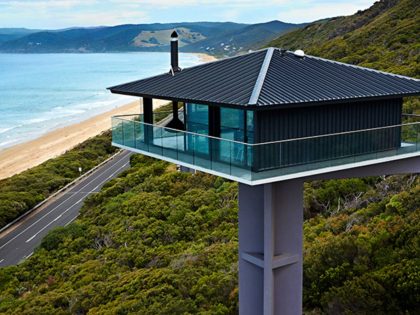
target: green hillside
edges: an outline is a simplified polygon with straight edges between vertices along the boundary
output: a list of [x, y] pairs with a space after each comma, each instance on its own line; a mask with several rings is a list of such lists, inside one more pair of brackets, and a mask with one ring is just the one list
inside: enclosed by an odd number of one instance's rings
[[5, 179], [0, 179], [0, 228], [2, 228], [28, 211], [54, 193], [80, 176], [79, 167], [81, 167], [83, 172], [86, 172], [102, 162], [118, 150], [110, 144], [111, 132], [106, 132], [102, 134], [87, 140], [56, 158], [48, 160], [37, 166]]
[[[138, 155], [132, 158], [132, 168], [105, 186], [102, 191], [87, 201], [78, 220], [67, 227], [50, 232], [33, 256], [19, 266], [0, 269], [0, 314], [238, 314], [237, 267], [237, 185], [213, 176], [176, 172], [173, 165]], [[304, 304], [308, 314], [414, 314], [420, 301], [420, 178], [415, 176], [359, 179], [310, 183], [305, 185], [305, 215]]]
[[273, 41], [268, 45], [292, 49], [304, 49], [306, 53], [345, 62], [416, 77], [420, 77], [420, 44], [419, 40], [420, 28], [420, 6], [418, 0], [382, 0], [375, 3], [371, 8], [359, 12], [352, 16], [335, 18], [309, 24], [304, 29], [291, 32]]
[[44, 239], [39, 250], [27, 261], [20, 266], [0, 269], [0, 313], [11, 314], [87, 314], [161, 314], [196, 314], [199, 310], [206, 314], [235, 314], [237, 307], [237, 192], [236, 185], [211, 176], [179, 173], [169, 164], [137, 155], [132, 160], [132, 168], [119, 178], [108, 183], [101, 192], [86, 202], [79, 220], [67, 227], [55, 230]]

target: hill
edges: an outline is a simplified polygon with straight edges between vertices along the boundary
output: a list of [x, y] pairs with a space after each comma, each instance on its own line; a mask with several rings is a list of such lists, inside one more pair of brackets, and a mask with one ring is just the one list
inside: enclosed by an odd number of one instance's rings
[[420, 27], [420, 6], [417, 0], [380, 0], [367, 10], [357, 12], [355, 15], [330, 19], [312, 23], [299, 30], [293, 31], [272, 41], [269, 45], [289, 49], [303, 49], [310, 54], [340, 61], [416, 77], [420, 77], [420, 45], [419, 41]]
[[[238, 314], [237, 263], [237, 184], [209, 175], [176, 172], [174, 165], [137, 155], [132, 158], [132, 167], [121, 176], [105, 185], [101, 192], [86, 201], [79, 218], [72, 225], [57, 229], [48, 234], [32, 257], [18, 266], [0, 269], [0, 314]], [[305, 185], [305, 214], [304, 305], [309, 314], [415, 314], [420, 298], [419, 282], [420, 178], [415, 176], [355, 179], [309, 183]]]
[[4, 42], [5, 42], [17, 39], [32, 33], [39, 32], [39, 30], [35, 30], [23, 28], [0, 28], [0, 44]]
[[[218, 55], [230, 55], [266, 44], [286, 31], [302, 26], [297, 24], [284, 23], [279, 21], [270, 21], [272, 22], [251, 25], [226, 22], [222, 23], [212, 22], [152, 24], [124, 25], [109, 27], [85, 28], [76, 28], [61, 30], [32, 31], [28, 33], [16, 31], [9, 35], [5, 34], [0, 43], [0, 52], [21, 53], [106, 52], [139, 51], [168, 51], [170, 33], [175, 29], [180, 33], [180, 50], [187, 52], [203, 52]], [[2, 29], [0, 29], [0, 40], [2, 35]]]
[[234, 32], [222, 33], [215, 36], [204, 41], [200, 41], [192, 44], [187, 47], [187, 51], [197, 52], [195, 51], [208, 52], [218, 55], [232, 55], [251, 50], [258, 49], [270, 41], [278, 37], [278, 35], [303, 26], [306, 24], [299, 24], [299, 25], [277, 21], [271, 21], [271, 22], [249, 25], [245, 26], [245, 27]]

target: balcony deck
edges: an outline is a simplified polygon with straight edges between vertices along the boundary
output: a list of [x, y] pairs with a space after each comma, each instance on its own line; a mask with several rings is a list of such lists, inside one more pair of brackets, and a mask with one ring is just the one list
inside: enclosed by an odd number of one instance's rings
[[[212, 174], [250, 185], [255, 185], [318, 174], [406, 158], [414, 156], [420, 156], [420, 122], [410, 122], [400, 125], [294, 139], [257, 144], [251, 144], [168, 128], [164, 126], [170, 116], [160, 113], [159, 120], [151, 124], [144, 123], [141, 115], [116, 116], [112, 118], [112, 141], [115, 146]], [[391, 136], [394, 146], [384, 148], [384, 142], [388, 143]], [[269, 169], [260, 166], [273, 165]], [[266, 159], [264, 163], [258, 161]]]

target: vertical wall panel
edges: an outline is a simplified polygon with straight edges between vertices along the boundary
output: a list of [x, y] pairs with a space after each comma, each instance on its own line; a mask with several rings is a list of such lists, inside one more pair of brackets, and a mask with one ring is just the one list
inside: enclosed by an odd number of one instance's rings
[[[255, 115], [256, 135], [255, 142], [257, 143], [298, 138], [326, 134], [395, 125], [401, 124], [402, 99], [390, 99], [386, 100], [339, 104], [294, 108], [256, 111]], [[389, 130], [324, 138], [315, 140], [307, 140], [262, 146], [257, 150], [254, 168], [260, 170], [327, 159], [338, 154], [345, 156], [392, 149], [400, 145], [401, 138], [399, 128], [394, 128]]]

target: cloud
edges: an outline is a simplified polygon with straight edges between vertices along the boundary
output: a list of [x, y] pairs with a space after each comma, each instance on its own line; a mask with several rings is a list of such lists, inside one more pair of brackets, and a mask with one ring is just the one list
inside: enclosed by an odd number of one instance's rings
[[0, 27], [62, 28], [74, 26], [91, 26], [133, 23], [197, 21], [228, 21], [252, 23], [261, 22], [277, 19], [287, 22], [306, 22], [327, 17], [352, 14], [360, 9], [364, 9], [373, 4], [374, 0], [355, 0], [351, 2], [346, 0], [266, 0], [262, 1], [248, 0], [100, 0], [0, 0]]
[[136, 11], [126, 11], [104, 12], [99, 12], [93, 11], [91, 12], [84, 12], [73, 16], [63, 15], [59, 17], [60, 21], [63, 25], [74, 26], [99, 26], [125, 24], [136, 24], [145, 23], [149, 22], [149, 18], [146, 12]]
[[35, 0], [0, 0], [0, 7], [12, 9], [18, 9], [31, 10], [36, 9], [34, 10], [40, 9], [44, 10], [45, 9], [51, 10], [59, 8], [60, 9], [70, 8], [78, 6], [88, 6], [97, 3], [97, 0], [56, 0], [58, 1], [50, 0], [39, 0], [41, 1]]
[[226, 10], [221, 12], [220, 15], [221, 20], [230, 21], [234, 21], [238, 19], [240, 15], [240, 12], [237, 10]]
[[76, 26], [86, 26], [113, 25], [125, 23], [148, 23], [148, 15], [145, 10], [121, 8], [116, 9], [116, 6], [102, 6], [98, 0], [42, 0], [38, 1], [22, 0], [0, 0], [0, 27], [4, 26], [9, 27], [19, 26], [48, 29], [64, 28]]
[[114, 3], [114, 4], [131, 6], [152, 7], [157, 8], [155, 7], [165, 8], [194, 7], [218, 7], [222, 6], [226, 8], [235, 8], [258, 7], [262, 7], [284, 5], [288, 4], [293, 3], [293, 0], [266, 0], [258, 2], [254, 0], [211, 0], [213, 1], [205, 0], [143, 0], [139, 1], [119, 0], [106, 0], [102, 2]]

